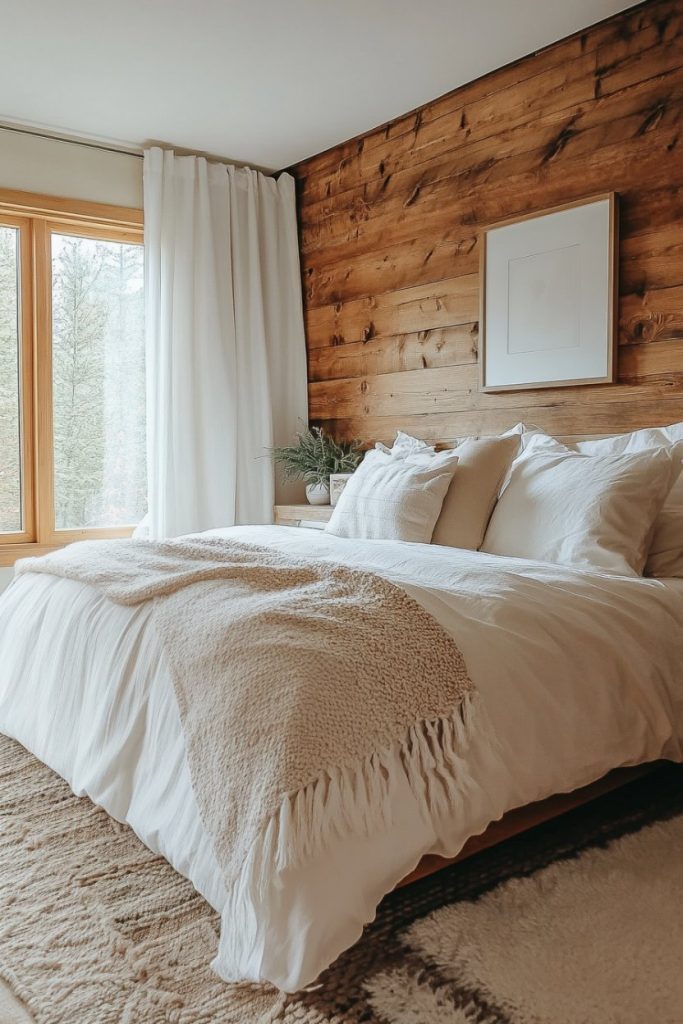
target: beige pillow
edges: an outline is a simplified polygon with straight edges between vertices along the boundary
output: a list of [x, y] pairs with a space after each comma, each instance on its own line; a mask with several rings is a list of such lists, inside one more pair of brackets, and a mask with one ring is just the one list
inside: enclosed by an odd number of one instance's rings
[[[669, 498], [657, 518], [645, 568], [646, 575], [661, 578], [683, 577], [683, 495], [679, 500], [681, 504], [671, 504]], [[674, 487], [675, 492], [679, 489], [679, 484]]]
[[564, 564], [622, 575], [642, 575], [655, 520], [680, 469], [680, 453], [676, 459], [671, 450], [663, 449], [628, 455], [590, 456], [570, 451], [559, 445], [557, 450], [530, 447], [521, 453], [513, 464], [508, 485], [500, 497], [492, 516], [482, 549], [490, 553]]
[[456, 453], [451, 451], [432, 455], [427, 459], [422, 455], [411, 454], [400, 458], [376, 449], [368, 452], [363, 461], [346, 485], [326, 527], [326, 531], [339, 537], [400, 540], [428, 544], [458, 461]]
[[520, 445], [520, 433], [495, 437], [466, 440], [454, 450], [458, 457], [458, 465], [445, 499], [432, 538], [432, 543], [476, 551], [481, 545], [504, 479]]

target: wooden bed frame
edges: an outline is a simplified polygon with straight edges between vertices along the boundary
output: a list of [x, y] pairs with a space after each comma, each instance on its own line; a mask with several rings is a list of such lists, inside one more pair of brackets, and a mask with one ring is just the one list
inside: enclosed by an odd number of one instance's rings
[[435, 855], [425, 855], [415, 869], [406, 876], [395, 888], [403, 887], [474, 855], [503, 841], [583, 805], [657, 769], [665, 762], [656, 761], [641, 765], [615, 769], [600, 779], [584, 787], [568, 793], [554, 795], [546, 799], [508, 811], [500, 820], [491, 823], [481, 835], [471, 837], [457, 856], [451, 859]]

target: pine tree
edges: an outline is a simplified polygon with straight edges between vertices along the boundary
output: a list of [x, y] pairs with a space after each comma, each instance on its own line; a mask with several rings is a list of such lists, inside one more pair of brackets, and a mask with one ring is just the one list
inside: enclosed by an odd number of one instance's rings
[[103, 483], [105, 330], [107, 321], [107, 308], [96, 286], [104, 268], [102, 254], [89, 240], [53, 235], [53, 298], [52, 319], [55, 515], [57, 528], [88, 527], [98, 520]]

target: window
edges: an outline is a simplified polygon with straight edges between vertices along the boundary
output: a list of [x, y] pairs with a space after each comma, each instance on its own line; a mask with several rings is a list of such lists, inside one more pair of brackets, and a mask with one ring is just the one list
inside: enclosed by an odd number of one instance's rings
[[0, 564], [7, 564], [22, 555], [86, 537], [126, 536], [146, 512], [145, 375], [144, 363], [144, 274], [141, 215], [139, 211], [0, 192]]

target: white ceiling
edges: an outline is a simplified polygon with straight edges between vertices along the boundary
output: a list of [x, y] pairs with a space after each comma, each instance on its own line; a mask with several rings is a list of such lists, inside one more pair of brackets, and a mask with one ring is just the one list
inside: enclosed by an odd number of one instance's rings
[[0, 120], [113, 140], [135, 147], [154, 141], [271, 169], [280, 169], [378, 125], [483, 74], [632, 5], [628, 0], [226, 0], [2, 0], [2, 59], [0, 63]]

